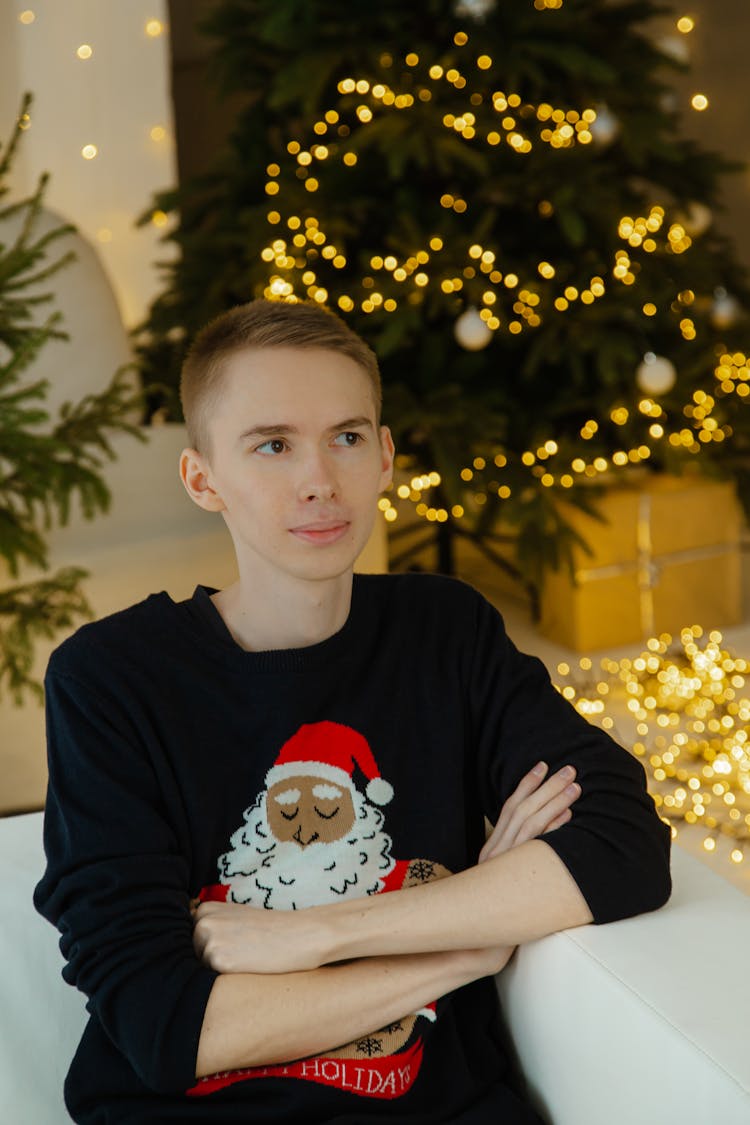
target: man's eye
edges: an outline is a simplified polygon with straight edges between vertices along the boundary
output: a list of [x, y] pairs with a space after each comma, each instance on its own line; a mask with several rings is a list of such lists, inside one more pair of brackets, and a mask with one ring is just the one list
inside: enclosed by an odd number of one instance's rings
[[351, 431], [347, 431], [338, 435], [335, 439], [335, 444], [351, 447], [353, 447], [361, 443], [364, 439], [360, 433]]
[[271, 439], [256, 447], [255, 452], [266, 454], [279, 454], [284, 452], [286, 448], [286, 443], [281, 439]]

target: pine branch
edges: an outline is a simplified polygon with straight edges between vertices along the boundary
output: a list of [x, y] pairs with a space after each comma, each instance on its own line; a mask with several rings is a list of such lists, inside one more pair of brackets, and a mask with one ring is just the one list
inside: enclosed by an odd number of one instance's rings
[[146, 440], [139, 426], [132, 421], [133, 414], [138, 412], [142, 399], [142, 391], [133, 389], [134, 365], [128, 364], [118, 369], [107, 387], [99, 394], [88, 394], [78, 403], [65, 403], [61, 408], [59, 420], [52, 433], [56, 440], [73, 448], [81, 448], [84, 458], [89, 458], [96, 464], [100, 463], [93, 455], [91, 447], [101, 450], [110, 461], [115, 456], [108, 439], [108, 434], [115, 432], [125, 432], [142, 441]]
[[22, 125], [27, 118], [32, 102], [32, 95], [27, 92], [23, 98], [19, 114], [16, 120], [11, 139], [6, 149], [5, 154], [0, 162], [0, 199], [9, 189], [4, 185], [3, 181], [10, 168], [23, 131]]
[[131, 420], [138, 415], [142, 399], [141, 392], [132, 388], [132, 367], [126, 366], [116, 372], [108, 387], [98, 394], [88, 394], [77, 404], [65, 403], [50, 433], [34, 432], [31, 427], [48, 418], [45, 412], [24, 408], [25, 400], [41, 397], [45, 388], [42, 382], [0, 398], [0, 443], [3, 449], [0, 467], [5, 460], [11, 466], [0, 480], [0, 518], [4, 520], [5, 532], [0, 538], [0, 555], [4, 556], [15, 575], [22, 560], [46, 566], [46, 552], [40, 548], [40, 538], [32, 525], [40, 519], [45, 529], [54, 523], [67, 524], [73, 497], [77, 498], [84, 516], [89, 519], [109, 508], [110, 494], [101, 475], [102, 464], [115, 458], [110, 438], [116, 432], [126, 433], [142, 441], [147, 440], [140, 427]]
[[[0, 242], [0, 554], [16, 578], [23, 562], [46, 570], [48, 563], [47, 531], [55, 524], [66, 523], [74, 500], [88, 519], [107, 509], [110, 497], [101, 468], [115, 456], [111, 435], [120, 432], [145, 440], [135, 420], [141, 416], [141, 393], [134, 385], [131, 367], [120, 368], [101, 392], [89, 394], [77, 403], [66, 403], [52, 419], [46, 405], [48, 382], [42, 379], [21, 380], [50, 339], [66, 339], [59, 312], [53, 311], [39, 324], [38, 309], [53, 302], [53, 294], [38, 291], [75, 258], [71, 251], [55, 257], [56, 242], [74, 229], [64, 224], [38, 235], [47, 177], [42, 176], [32, 197], [0, 209], [0, 231], [12, 221], [15, 232], [8, 246]], [[41, 688], [31, 675], [35, 644], [75, 625], [80, 618], [91, 615], [82, 587], [85, 571], [73, 566], [38, 580], [0, 590], [0, 685], [18, 704], [29, 691], [41, 697]], [[17, 127], [0, 163], [0, 199], [8, 192], [4, 179], [11, 165], [31, 102], [28, 96], [23, 103]]]
[[35, 644], [39, 641], [51, 639], [63, 629], [69, 629], [81, 619], [92, 617], [91, 608], [81, 589], [81, 583], [87, 575], [83, 569], [71, 567], [59, 570], [53, 576], [0, 591], [0, 699], [3, 691], [8, 692], [16, 705], [20, 705], [27, 693], [33, 694], [41, 701], [43, 697], [42, 687], [32, 674]]

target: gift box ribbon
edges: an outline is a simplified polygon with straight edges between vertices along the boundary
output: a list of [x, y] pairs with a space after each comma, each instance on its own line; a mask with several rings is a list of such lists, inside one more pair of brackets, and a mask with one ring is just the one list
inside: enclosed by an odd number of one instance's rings
[[652, 516], [652, 496], [644, 492], [639, 499], [637, 522], [637, 559], [620, 563], [576, 570], [574, 576], [576, 584], [619, 576], [636, 572], [639, 596], [640, 624], [645, 637], [655, 634], [654, 590], [658, 586], [663, 569], [671, 564], [698, 561], [714, 558], [736, 548], [737, 544], [732, 542], [680, 550], [654, 556], [651, 530]]

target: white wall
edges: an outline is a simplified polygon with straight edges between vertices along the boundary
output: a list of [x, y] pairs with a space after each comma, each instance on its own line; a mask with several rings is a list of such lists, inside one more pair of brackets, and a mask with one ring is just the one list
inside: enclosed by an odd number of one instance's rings
[[[98, 250], [113, 286], [125, 325], [131, 327], [141, 319], [159, 287], [154, 261], [168, 254], [157, 242], [164, 229], [151, 225], [136, 231], [135, 220], [147, 208], [155, 191], [173, 186], [176, 181], [165, 0], [0, 0], [0, 140], [5, 148], [25, 90], [34, 94], [31, 121], [12, 172], [11, 187], [14, 199], [31, 193], [41, 172], [51, 172], [46, 205], [73, 223]], [[96, 158], [87, 160], [80, 154], [85, 145], [97, 145]], [[92, 48], [91, 58], [80, 59], [76, 52], [83, 43]], [[159, 21], [161, 33], [150, 36], [145, 29], [150, 21]], [[152, 139], [151, 129], [164, 129], [163, 139]], [[32, 11], [33, 22], [21, 22], [20, 15]]]

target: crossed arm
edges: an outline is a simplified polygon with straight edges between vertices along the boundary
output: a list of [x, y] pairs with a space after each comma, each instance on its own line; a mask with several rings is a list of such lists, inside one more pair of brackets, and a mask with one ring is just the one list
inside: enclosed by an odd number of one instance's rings
[[580, 789], [572, 780], [574, 773], [561, 770], [545, 781], [546, 767], [534, 767], [505, 804], [495, 828], [481, 852], [477, 866], [427, 885], [289, 914], [224, 903], [203, 903], [195, 913], [194, 944], [199, 958], [220, 973], [210, 995], [201, 1032], [196, 1071], [198, 1078], [220, 1070], [275, 1063], [329, 1050], [419, 1009], [443, 994], [503, 968], [517, 944], [593, 920], [587, 904], [564, 864], [539, 836], [567, 822]]

